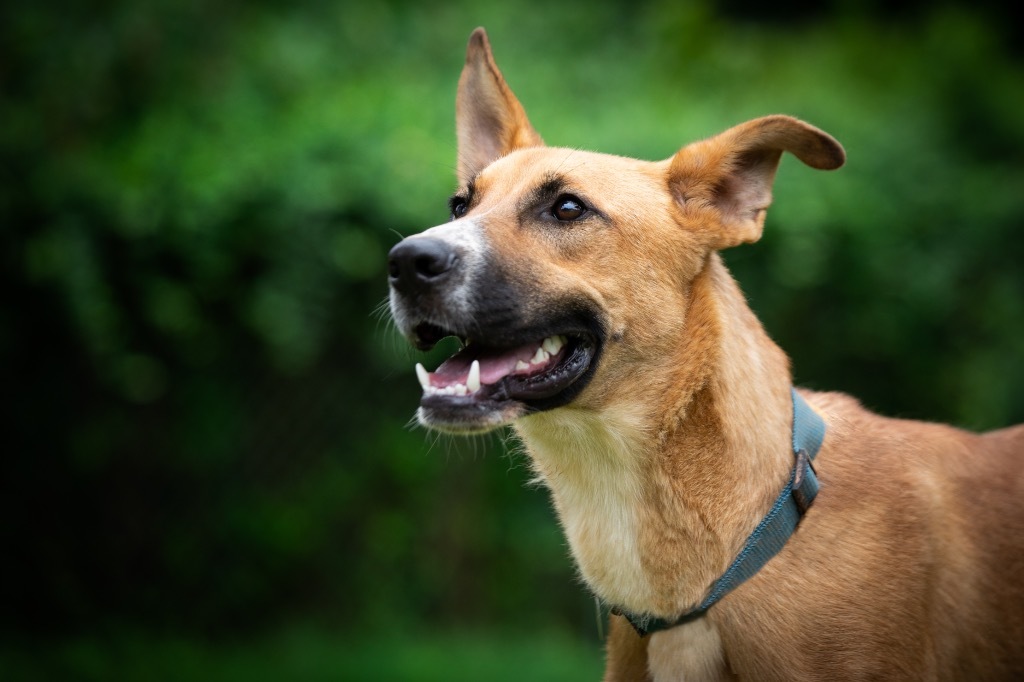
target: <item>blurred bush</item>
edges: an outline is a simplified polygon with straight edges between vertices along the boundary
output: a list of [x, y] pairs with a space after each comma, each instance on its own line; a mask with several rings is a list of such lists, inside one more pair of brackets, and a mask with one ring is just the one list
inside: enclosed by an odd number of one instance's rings
[[528, 467], [495, 439], [462, 447], [406, 427], [419, 393], [410, 367], [417, 359], [389, 329], [385, 309], [384, 254], [400, 236], [446, 220], [445, 199], [454, 187], [453, 99], [467, 35], [478, 23], [488, 26], [500, 65], [547, 142], [651, 158], [665, 158], [682, 144], [758, 115], [783, 111], [806, 119], [836, 135], [849, 151], [848, 167], [827, 175], [784, 161], [763, 242], [725, 254], [770, 332], [791, 355], [799, 384], [850, 391], [883, 412], [983, 428], [1024, 420], [1024, 239], [1024, 73], [1005, 11], [994, 4], [910, 6], [897, 16], [838, 2], [815, 9], [785, 3], [769, 18], [750, 4], [568, 2], [537, 12], [521, 0], [494, 4], [217, 2], [7, 3], [0, 11], [0, 255], [0, 350], [3, 354], [9, 493], [3, 496], [8, 563], [0, 628], [18, 638], [123, 628], [218, 635], [262, 631], [296, 619], [368, 633], [435, 626], [551, 626], [590, 634], [593, 607], [577, 584], [543, 491], [522, 490]]

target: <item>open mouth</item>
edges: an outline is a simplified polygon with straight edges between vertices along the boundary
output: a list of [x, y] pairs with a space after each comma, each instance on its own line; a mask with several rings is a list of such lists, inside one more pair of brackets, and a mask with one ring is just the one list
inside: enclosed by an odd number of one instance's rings
[[[515, 417], [528, 412], [549, 409], [568, 403], [582, 389], [590, 375], [599, 348], [598, 337], [589, 331], [565, 331], [561, 333], [538, 335], [535, 339], [519, 343], [497, 343], [460, 338], [464, 346], [431, 373], [417, 363], [416, 373], [423, 390], [420, 415], [429, 425], [463, 429], [490, 428], [506, 421], [510, 408], [517, 407]], [[459, 336], [425, 322], [414, 330], [420, 348], [429, 348], [445, 336]]]

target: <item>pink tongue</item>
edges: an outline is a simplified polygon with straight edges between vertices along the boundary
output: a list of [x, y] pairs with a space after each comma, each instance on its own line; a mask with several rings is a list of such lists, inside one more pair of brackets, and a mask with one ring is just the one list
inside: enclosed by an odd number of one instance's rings
[[[455, 384], [466, 384], [473, 359], [480, 362], [480, 384], [494, 384], [504, 377], [515, 372], [516, 364], [521, 361], [529, 364], [540, 346], [537, 342], [496, 354], [476, 357], [463, 352], [458, 353], [441, 364], [430, 376], [432, 386], [440, 388]], [[549, 363], [531, 365], [529, 370], [520, 370], [520, 375], [542, 370], [547, 367]]]

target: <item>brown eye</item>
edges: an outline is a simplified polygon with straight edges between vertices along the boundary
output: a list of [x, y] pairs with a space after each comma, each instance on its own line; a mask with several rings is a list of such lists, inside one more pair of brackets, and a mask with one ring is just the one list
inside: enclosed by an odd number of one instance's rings
[[555, 202], [552, 208], [552, 214], [557, 220], [565, 222], [577, 220], [585, 214], [588, 209], [580, 200], [573, 196], [569, 195], [561, 195]]

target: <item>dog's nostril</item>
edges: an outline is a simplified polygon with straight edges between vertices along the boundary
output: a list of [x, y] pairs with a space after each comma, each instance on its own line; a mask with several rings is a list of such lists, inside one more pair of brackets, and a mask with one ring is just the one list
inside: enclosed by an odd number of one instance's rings
[[454, 250], [444, 241], [432, 238], [417, 238], [403, 241], [394, 247], [389, 254], [388, 271], [391, 282], [398, 290], [433, 284], [439, 281], [455, 267], [458, 261], [458, 257]]
[[415, 259], [415, 269], [417, 274], [428, 278], [432, 278], [442, 274], [450, 269], [453, 264], [455, 256], [454, 253], [449, 253], [446, 258], [443, 254], [435, 254], [425, 255]]

